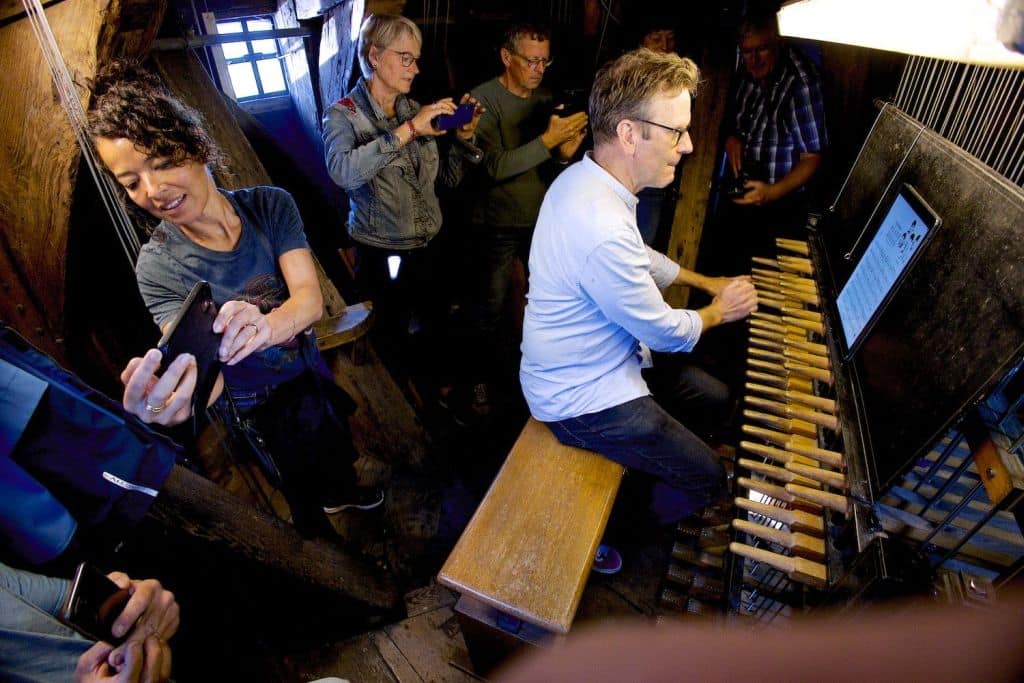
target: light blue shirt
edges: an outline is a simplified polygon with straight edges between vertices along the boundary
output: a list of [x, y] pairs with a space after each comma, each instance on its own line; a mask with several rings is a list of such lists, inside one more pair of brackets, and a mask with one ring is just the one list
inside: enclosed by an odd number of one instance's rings
[[637, 197], [587, 155], [565, 171], [553, 182], [542, 203], [529, 258], [529, 291], [524, 323], [520, 377], [524, 395], [534, 418], [549, 423], [610, 408], [651, 393], [641, 375], [640, 342], [659, 352], [690, 351], [700, 337], [703, 322], [695, 311], [671, 308], [660, 292], [677, 278], [680, 265], [643, 244], [636, 222]]

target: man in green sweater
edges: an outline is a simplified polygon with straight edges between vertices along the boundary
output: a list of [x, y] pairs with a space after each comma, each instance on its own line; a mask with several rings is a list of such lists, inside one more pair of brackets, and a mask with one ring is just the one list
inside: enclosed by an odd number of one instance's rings
[[[471, 408], [477, 415], [488, 411], [488, 384], [495, 385], [499, 393], [518, 393], [518, 339], [522, 332], [501, 316], [510, 290], [515, 259], [527, 264], [532, 233], [546, 188], [541, 172], [544, 164], [565, 163], [575, 155], [586, 134], [587, 114], [581, 111], [560, 116], [551, 93], [540, 86], [547, 68], [551, 65], [550, 34], [545, 27], [521, 22], [507, 28], [500, 52], [504, 72], [470, 91], [485, 109], [476, 131], [478, 144], [484, 153], [482, 191], [476, 195], [472, 214], [475, 260], [479, 268], [475, 282], [475, 320], [478, 335]], [[515, 326], [521, 328], [522, 300], [515, 302]]]

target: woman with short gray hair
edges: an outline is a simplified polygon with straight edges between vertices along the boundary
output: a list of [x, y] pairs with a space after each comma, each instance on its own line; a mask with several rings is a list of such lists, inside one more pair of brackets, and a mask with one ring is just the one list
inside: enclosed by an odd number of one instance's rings
[[[422, 40], [418, 27], [407, 18], [396, 15], [371, 15], [362, 23], [357, 51], [363, 75], [354, 88], [325, 112], [323, 127], [327, 168], [331, 177], [349, 197], [348, 233], [356, 244], [356, 278], [362, 296], [372, 299], [377, 320], [374, 336], [377, 348], [394, 371], [399, 361], [407, 356], [404, 340], [410, 329], [416, 329], [439, 303], [435, 283], [439, 278], [432, 264], [435, 258], [429, 245], [441, 228], [442, 216], [434, 186], [437, 179], [450, 188], [459, 183], [467, 155], [465, 145], [451, 144], [440, 150], [436, 138], [448, 132], [437, 127], [437, 116], [455, 114], [457, 106], [450, 97], [422, 106], [408, 96], [419, 68]], [[472, 116], [453, 130], [456, 137], [471, 142], [482, 110], [467, 93], [460, 102], [474, 105]]]

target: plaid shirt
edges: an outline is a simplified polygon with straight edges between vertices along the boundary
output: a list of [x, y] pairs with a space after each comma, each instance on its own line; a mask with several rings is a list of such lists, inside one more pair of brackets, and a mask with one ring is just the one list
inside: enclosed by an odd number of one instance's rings
[[820, 153], [828, 144], [824, 115], [824, 105], [819, 74], [814, 65], [793, 48], [783, 47], [780, 51], [778, 68], [763, 82], [756, 81], [743, 68], [733, 99], [735, 110], [733, 121], [734, 132], [744, 143], [744, 165], [753, 178], [775, 183], [791, 171], [802, 153]]

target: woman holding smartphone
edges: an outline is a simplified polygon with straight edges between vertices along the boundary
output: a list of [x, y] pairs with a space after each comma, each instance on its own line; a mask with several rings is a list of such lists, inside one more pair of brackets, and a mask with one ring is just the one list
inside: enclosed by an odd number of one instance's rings
[[[323, 127], [327, 168], [333, 180], [345, 191], [349, 199], [348, 233], [356, 244], [356, 277], [362, 296], [373, 300], [377, 322], [374, 333], [375, 345], [393, 370], [401, 370], [400, 360], [407, 356], [405, 338], [420, 323], [432, 323], [417, 318], [437, 318], [435, 311], [442, 302], [435, 285], [442, 275], [430, 244], [441, 228], [442, 216], [434, 186], [437, 179], [450, 188], [459, 183], [468, 151], [459, 143], [440, 148], [435, 138], [445, 133], [432, 123], [440, 115], [453, 115], [457, 106], [450, 97], [422, 106], [408, 96], [419, 69], [422, 41], [417, 25], [403, 16], [381, 14], [368, 16], [362, 26], [357, 47], [363, 76], [352, 90], [325, 112]], [[453, 131], [456, 137], [471, 141], [482, 111], [467, 93], [461, 102], [476, 106], [471, 120]]]
[[[322, 300], [317, 275], [296, 205], [290, 195], [277, 187], [256, 187], [233, 191], [217, 189], [208, 166], [218, 161], [218, 154], [197, 113], [178, 101], [155, 75], [127, 62], [116, 62], [97, 74], [88, 116], [90, 131], [98, 156], [129, 202], [159, 221], [137, 259], [136, 272], [140, 292], [157, 325], [165, 331], [197, 280], [208, 280], [219, 308], [212, 329], [222, 335], [218, 356], [225, 366], [214, 392], [222, 406], [230, 394], [238, 413], [253, 416], [274, 457], [296, 526], [303, 532], [330, 534], [331, 528], [323, 514], [350, 508], [368, 509], [382, 503], [382, 492], [357, 488], [352, 463], [355, 457], [346, 420], [354, 404], [334, 383], [318, 351], [310, 327], [322, 316]], [[175, 359], [161, 379], [156, 376], [160, 353], [152, 349], [144, 358], [132, 360], [121, 376], [126, 385], [125, 408], [151, 423], [176, 424], [188, 419], [195, 380], [194, 360], [186, 356]]]

